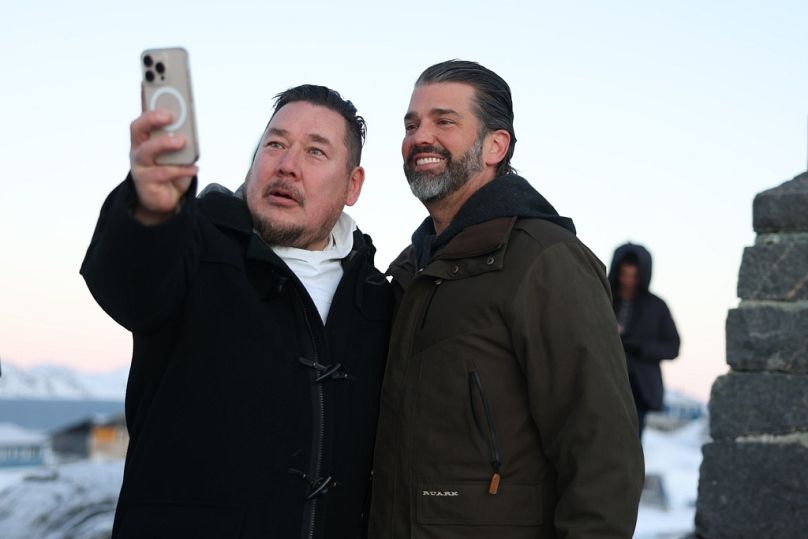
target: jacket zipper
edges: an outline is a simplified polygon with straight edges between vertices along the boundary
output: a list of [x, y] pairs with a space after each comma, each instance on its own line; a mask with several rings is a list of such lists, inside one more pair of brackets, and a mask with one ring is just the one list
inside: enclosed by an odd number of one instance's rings
[[[325, 399], [322, 384], [316, 382], [317, 388], [317, 396], [319, 403], [319, 431], [317, 453], [315, 471], [315, 477], [319, 479], [321, 475], [325, 429]], [[317, 512], [318, 498], [316, 497], [311, 500], [312, 505], [310, 521], [309, 535], [309, 539], [313, 539], [314, 536]]]
[[[489, 494], [493, 495], [497, 495], [501, 477], [500, 471], [501, 465], [501, 455], [499, 449], [490, 405], [483, 388], [478, 371], [469, 372], [469, 392], [470, 404], [472, 416], [479, 435], [489, 450], [489, 462], [493, 471], [489, 484]], [[486, 436], [484, 430], [480, 424], [476, 410], [474, 396], [475, 390], [479, 394], [486, 420], [489, 435]]]
[[[315, 445], [313, 480], [318, 483], [321, 477], [325, 431], [325, 397], [322, 384], [316, 381], [316, 371], [312, 370], [312, 382], [315, 388], [313, 395], [313, 406], [316, 411]], [[319, 356], [317, 348], [317, 341], [305, 307], [304, 299], [298, 290], [298, 295], [303, 307], [303, 316], [309, 336], [313, 346], [312, 350], [313, 360], [315, 364], [319, 363]], [[313, 497], [308, 500], [311, 504], [309, 511], [308, 528], [305, 538], [313, 539], [315, 535], [318, 504], [318, 497]]]
[[[329, 487], [336, 485], [331, 476], [325, 479], [321, 479], [325, 438], [325, 398], [323, 381], [330, 376], [348, 379], [352, 379], [350, 375], [343, 374], [338, 370], [341, 365], [337, 364], [323, 374], [318, 373], [317, 369], [312, 369], [312, 382], [317, 389], [312, 400], [315, 400], [314, 406], [319, 410], [316, 434], [316, 447], [313, 489], [308, 498], [311, 503], [309, 515], [308, 532], [305, 537], [309, 539], [314, 539], [316, 530], [319, 495], [327, 491]], [[302, 304], [305, 323], [313, 345], [313, 361], [315, 365], [319, 363], [319, 355], [317, 349], [317, 340], [311, 323], [305, 307], [306, 300], [298, 289], [298, 296]], [[348, 265], [343, 265], [343, 280], [348, 272], [349, 266], [356, 263], [356, 256], [361, 251], [352, 251]], [[342, 279], [336, 291], [335, 296], [343, 285]]]
[[423, 313], [421, 326], [421, 330], [425, 329], [428, 314], [439, 286], [442, 284], [443, 280], [439, 278], [434, 281], [434, 285], [431, 291]]

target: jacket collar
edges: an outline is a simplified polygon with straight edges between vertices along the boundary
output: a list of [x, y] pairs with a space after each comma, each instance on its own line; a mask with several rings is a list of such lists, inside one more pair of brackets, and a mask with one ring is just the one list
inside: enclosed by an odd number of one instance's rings
[[435, 256], [438, 251], [467, 229], [496, 219], [514, 217], [543, 219], [554, 223], [575, 234], [575, 228], [571, 219], [560, 216], [552, 205], [522, 177], [514, 174], [508, 174], [496, 178], [481, 187], [463, 204], [445, 230], [437, 235], [431, 218], [427, 217], [421, 225], [413, 232], [412, 243], [416, 252], [418, 264], [422, 267]]
[[455, 236], [446, 244], [439, 248], [428, 264], [423, 267], [418, 268], [416, 251], [411, 244], [391, 265], [387, 273], [406, 289], [414, 279], [423, 276], [449, 280], [460, 279], [502, 269], [504, 264], [504, 256], [509, 238], [517, 219], [516, 217], [504, 217], [469, 226]]
[[211, 184], [200, 193], [197, 203], [202, 211], [212, 223], [221, 228], [225, 228], [246, 235], [253, 234], [253, 222], [245, 201], [237, 197], [227, 189], [219, 185]]
[[[246, 254], [248, 258], [269, 263], [278, 268], [282, 269], [287, 273], [291, 272], [288, 267], [282, 260], [254, 231], [253, 221], [246, 203], [238, 191], [234, 194], [224, 187], [217, 184], [211, 184], [203, 190], [198, 199], [199, 207], [212, 223], [218, 227], [230, 230], [247, 238], [247, 247]], [[369, 236], [365, 235], [357, 228], [353, 233], [353, 246], [350, 252], [342, 261], [343, 268], [350, 263], [360, 251], [369, 249], [371, 256], [376, 253]]]
[[435, 254], [433, 260], [441, 259], [446, 260], [474, 257], [490, 253], [503, 247], [507, 242], [517, 217], [503, 217], [467, 227], [459, 233], [444, 246], [439, 248]]

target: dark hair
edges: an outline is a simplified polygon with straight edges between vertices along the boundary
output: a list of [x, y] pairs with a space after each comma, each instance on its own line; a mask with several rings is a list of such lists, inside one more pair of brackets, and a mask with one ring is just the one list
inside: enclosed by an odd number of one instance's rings
[[280, 109], [291, 102], [305, 102], [315, 105], [324, 107], [341, 115], [345, 121], [345, 144], [349, 152], [349, 169], [359, 165], [361, 161], [361, 155], [366, 133], [366, 123], [363, 117], [357, 114], [357, 109], [351, 101], [345, 99], [336, 91], [323, 86], [304, 84], [287, 90], [276, 95], [271, 120]]
[[476, 62], [459, 60], [450, 60], [430, 66], [422, 73], [415, 83], [416, 87], [433, 83], [443, 83], [454, 82], [468, 84], [475, 89], [476, 116], [484, 128], [484, 133], [500, 130], [505, 130], [510, 134], [511, 140], [506, 156], [497, 166], [497, 176], [516, 172], [510, 162], [514, 152], [516, 138], [513, 123], [514, 116], [511, 92], [507, 83], [500, 76]]
[[639, 267], [639, 258], [637, 254], [633, 252], [628, 253], [620, 259], [619, 264], [620, 267], [624, 266], [630, 266]]

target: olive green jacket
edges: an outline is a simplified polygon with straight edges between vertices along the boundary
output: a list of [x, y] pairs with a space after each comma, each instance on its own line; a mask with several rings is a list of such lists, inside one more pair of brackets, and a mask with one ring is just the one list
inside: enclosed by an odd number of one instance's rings
[[631, 539], [645, 470], [623, 353], [603, 265], [571, 232], [542, 219], [500, 218], [466, 228], [438, 251], [426, 267], [416, 270], [411, 246], [394, 262], [389, 271], [401, 295], [383, 385], [376, 445], [369, 533], [370, 539], [443, 539], [502, 538]]

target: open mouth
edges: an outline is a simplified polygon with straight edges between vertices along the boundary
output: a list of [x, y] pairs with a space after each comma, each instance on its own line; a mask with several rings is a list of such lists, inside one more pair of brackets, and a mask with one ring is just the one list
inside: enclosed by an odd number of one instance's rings
[[282, 198], [294, 201], [295, 200], [293, 196], [287, 192], [286, 191], [278, 190], [271, 190], [269, 193], [270, 196]]
[[264, 198], [267, 198], [270, 202], [286, 206], [298, 204], [302, 206], [302, 195], [297, 191], [281, 185], [276, 185], [267, 186], [264, 192]]
[[441, 147], [432, 145], [422, 145], [413, 147], [410, 151], [408, 161], [410, 168], [422, 167], [431, 168], [446, 162], [450, 156], [450, 153]]
[[431, 164], [442, 163], [445, 159], [441, 157], [433, 157], [419, 157], [415, 159], [415, 165], [420, 166]]

